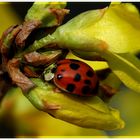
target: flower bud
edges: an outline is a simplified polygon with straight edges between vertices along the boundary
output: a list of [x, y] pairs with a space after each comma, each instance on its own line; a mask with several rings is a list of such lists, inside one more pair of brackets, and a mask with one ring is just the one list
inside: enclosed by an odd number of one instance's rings
[[35, 78], [31, 80], [38, 86], [30, 91], [29, 94], [26, 94], [26, 97], [30, 100], [32, 104], [36, 106], [38, 109], [48, 113], [54, 117], [82, 127], [100, 129], [105, 130], [109, 130], [120, 129], [124, 127], [124, 123], [122, 119], [120, 117], [119, 112], [115, 109], [111, 108], [106, 104], [98, 97], [96, 96], [92, 97], [88, 97], [86, 98], [74, 96], [60, 92], [55, 91], [55, 87], [47, 82], [46, 84], [42, 81]]

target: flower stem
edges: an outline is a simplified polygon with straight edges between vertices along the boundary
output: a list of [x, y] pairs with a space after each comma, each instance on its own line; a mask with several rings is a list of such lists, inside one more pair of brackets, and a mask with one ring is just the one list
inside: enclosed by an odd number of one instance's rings
[[22, 50], [17, 53], [15, 57], [22, 57], [24, 54], [32, 52], [44, 47], [51, 44], [55, 43], [55, 38], [50, 35], [46, 36], [43, 38], [39, 40], [34, 41], [34, 43], [28, 47], [25, 51], [22, 51]]

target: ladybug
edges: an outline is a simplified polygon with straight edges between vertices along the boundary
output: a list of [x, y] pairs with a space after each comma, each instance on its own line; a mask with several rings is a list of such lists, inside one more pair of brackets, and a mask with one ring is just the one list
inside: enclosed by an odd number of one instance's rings
[[[93, 69], [90, 66], [83, 62], [78, 60], [72, 59], [64, 59], [57, 62], [56, 65], [55, 72], [53, 68], [53, 72], [54, 72], [53, 78], [52, 80], [57, 87], [63, 91], [67, 92], [68, 93], [74, 94], [82, 96], [89, 96], [94, 95], [97, 93], [99, 85], [99, 81], [97, 76]], [[48, 74], [48, 77], [52, 77], [51, 74]]]

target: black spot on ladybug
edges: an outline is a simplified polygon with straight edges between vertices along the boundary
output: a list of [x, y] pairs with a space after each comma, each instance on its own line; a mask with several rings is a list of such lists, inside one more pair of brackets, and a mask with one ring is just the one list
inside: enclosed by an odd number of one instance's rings
[[77, 73], [74, 78], [75, 79], [73, 80], [77, 82], [81, 80], [81, 75]]
[[61, 72], [65, 72], [65, 69], [61, 69]]
[[64, 77], [60, 74], [58, 74], [57, 77], [58, 80], [62, 79]]
[[68, 84], [66, 90], [69, 92], [73, 92], [75, 88], [75, 85], [73, 84]]
[[91, 93], [93, 94], [97, 94], [98, 92], [99, 87], [99, 83], [98, 81], [94, 89], [93, 88]]
[[82, 93], [84, 94], [88, 94], [90, 91], [91, 90], [89, 86], [83, 86], [82, 89]]
[[84, 84], [91, 85], [91, 81], [89, 80], [85, 80], [84, 82], [86, 83]]
[[88, 77], [93, 77], [94, 73], [90, 70], [88, 70], [86, 74]]
[[80, 65], [75, 63], [71, 63], [70, 66], [71, 69], [76, 70], [80, 67]]

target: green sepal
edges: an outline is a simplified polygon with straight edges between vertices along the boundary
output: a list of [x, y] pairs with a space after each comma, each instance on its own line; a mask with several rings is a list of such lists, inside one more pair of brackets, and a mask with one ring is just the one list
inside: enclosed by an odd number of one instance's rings
[[[66, 2], [34, 2], [34, 3], [30, 9], [28, 11], [25, 17], [25, 21], [33, 20], [37, 20], [42, 22], [41, 28], [42, 27], [50, 27], [57, 26], [62, 22], [63, 16], [69, 12], [69, 11], [65, 9], [66, 10], [62, 9], [66, 7]], [[60, 10], [58, 13], [53, 12], [53, 10], [51, 9]], [[62, 19], [59, 19], [59, 16], [62, 16]], [[58, 15], [61, 13], [63, 15]]]

